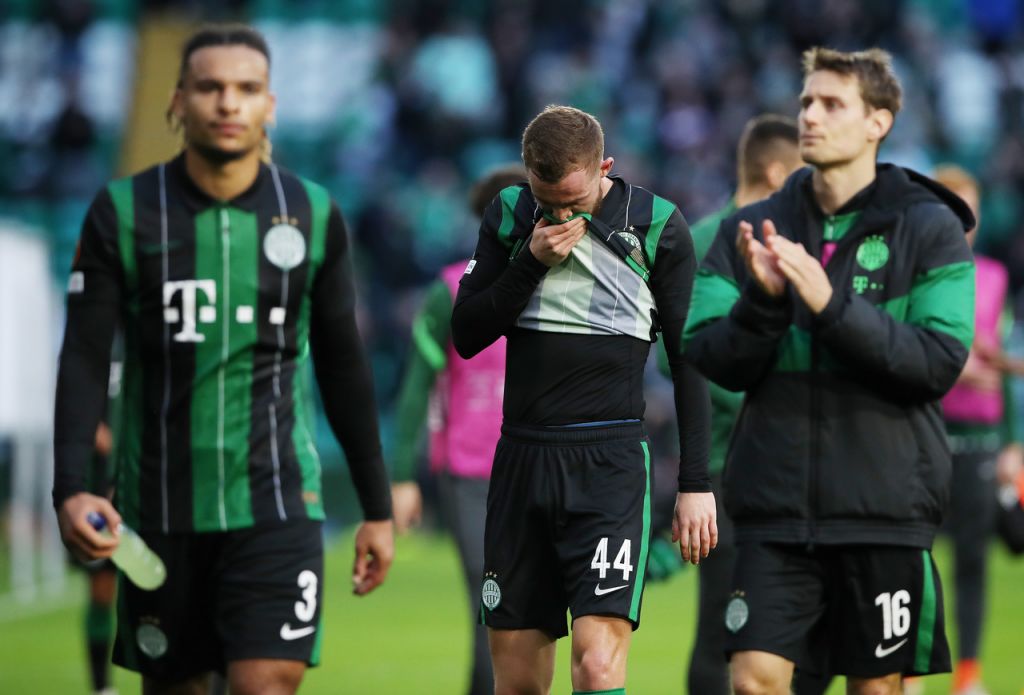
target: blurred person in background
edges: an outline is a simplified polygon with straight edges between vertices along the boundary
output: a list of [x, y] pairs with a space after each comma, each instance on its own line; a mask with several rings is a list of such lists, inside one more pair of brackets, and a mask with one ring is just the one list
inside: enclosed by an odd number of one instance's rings
[[[709, 382], [712, 410], [711, 442], [709, 468], [716, 504], [719, 536], [717, 549], [699, 567], [699, 606], [695, 640], [690, 658], [687, 680], [688, 693], [705, 695], [727, 695], [730, 691], [728, 664], [724, 654], [725, 630], [724, 619], [735, 563], [734, 527], [723, 507], [722, 472], [733, 427], [743, 403], [743, 393], [731, 391]], [[737, 147], [737, 190], [726, 206], [691, 225], [691, 232], [698, 263], [702, 260], [719, 230], [721, 222], [740, 208], [765, 198], [780, 189], [789, 175], [804, 165], [799, 154], [797, 123], [791, 118], [774, 114], [764, 114], [751, 119], [745, 126]], [[828, 680], [804, 673], [797, 676], [794, 684], [797, 695], [810, 695], [824, 692]], [[666, 374], [668, 366], [663, 352], [659, 352], [659, 366]]]
[[965, 361], [973, 336], [973, 262], [964, 235], [974, 224], [973, 214], [960, 198], [919, 173], [877, 162], [878, 149], [901, 107], [902, 91], [888, 54], [878, 49], [852, 53], [814, 47], [805, 52], [799, 128], [801, 158], [811, 166], [792, 175], [779, 192], [724, 219], [697, 277], [686, 332], [686, 354], [710, 379], [731, 390], [746, 392], [725, 465], [725, 503], [736, 530], [736, 568], [725, 619], [733, 689], [740, 695], [789, 692], [794, 671], [847, 675], [847, 693], [880, 695], [901, 693], [901, 676], [949, 671], [950, 659], [944, 631], [941, 583], [930, 552], [949, 494], [951, 467], [938, 400], [952, 387]]
[[[231, 693], [292, 693], [319, 656], [323, 568], [323, 509], [319, 463], [310, 432], [307, 363], [311, 353], [328, 420], [344, 449], [366, 521], [356, 530], [353, 592], [364, 595], [383, 583], [393, 557], [390, 488], [381, 455], [372, 378], [356, 325], [351, 253], [343, 216], [323, 188], [270, 164], [266, 128], [273, 121], [275, 101], [269, 90], [269, 51], [262, 35], [247, 26], [229, 25], [200, 28], [185, 44], [167, 119], [183, 133], [184, 151], [174, 159], [108, 185], [96, 196], [85, 220], [68, 287], [67, 323], [57, 383], [54, 501], [64, 542], [83, 559], [109, 558], [119, 543], [116, 531], [123, 518], [166, 563], [167, 581], [152, 592], [121, 582], [114, 662], [141, 673], [145, 693], [206, 693], [211, 670], [226, 671]], [[125, 330], [123, 417], [118, 429], [116, 508], [103, 497], [88, 493], [84, 479], [105, 394], [112, 338], [119, 321]], [[114, 535], [100, 535], [86, 519], [91, 512], [101, 514]]]
[[680, 342], [696, 263], [686, 223], [674, 204], [610, 174], [614, 160], [604, 154], [604, 133], [594, 116], [569, 106], [549, 106], [528, 124], [521, 143], [529, 182], [506, 188], [485, 212], [477, 248], [463, 275], [452, 315], [452, 340], [460, 356], [471, 358], [505, 335], [508, 339], [502, 434], [496, 450], [487, 505], [481, 614], [488, 629], [497, 693], [547, 693], [552, 683], [556, 640], [567, 634], [566, 609], [572, 613], [572, 685], [575, 693], [625, 693], [627, 653], [633, 630], [638, 627], [651, 530], [650, 454], [644, 430], [643, 372], [651, 344], [662, 329], [673, 379], [681, 455], [673, 530], [685, 559], [697, 564], [716, 544], [715, 509], [707, 475], [708, 397], [705, 382], [681, 359]]
[[[472, 668], [469, 695], [481, 695], [495, 691], [485, 625], [479, 624], [480, 589], [484, 560], [483, 548], [487, 493], [495, 446], [500, 435], [502, 402], [505, 374], [505, 339], [501, 338], [468, 361], [459, 357], [451, 343], [451, 312], [460, 279], [468, 263], [467, 259], [445, 266], [437, 280], [427, 289], [425, 301], [413, 321], [412, 344], [396, 407], [395, 449], [393, 454], [392, 501], [396, 530], [401, 534], [421, 522], [422, 496], [416, 477], [425, 428], [428, 434], [428, 455], [431, 473], [438, 477], [441, 511], [456, 543], [469, 598], [469, 616], [474, 626]], [[469, 198], [470, 207], [478, 221], [501, 190], [527, 179], [522, 165], [507, 165], [488, 173], [474, 185]]]
[[[956, 383], [942, 401], [950, 449], [953, 455], [953, 484], [947, 527], [955, 544], [955, 597], [958, 652], [952, 687], [954, 695], [985, 695], [979, 658], [986, 606], [986, 590], [989, 542], [995, 528], [997, 479], [1012, 480], [1024, 460], [1019, 419], [1020, 415], [1005, 366], [1004, 342], [1012, 327], [1012, 307], [1008, 302], [1009, 277], [1006, 267], [997, 260], [975, 253], [975, 335], [966, 363]], [[946, 164], [936, 168], [933, 177], [967, 202], [979, 221], [980, 189], [976, 179], [961, 167]], [[978, 224], [967, 235], [968, 244], [974, 247], [978, 233]]]

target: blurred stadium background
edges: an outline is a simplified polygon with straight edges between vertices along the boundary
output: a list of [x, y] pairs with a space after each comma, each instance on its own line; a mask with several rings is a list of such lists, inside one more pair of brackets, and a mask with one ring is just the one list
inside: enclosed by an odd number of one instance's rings
[[[243, 20], [263, 30], [272, 48], [272, 86], [278, 97], [278, 123], [271, 135], [277, 162], [327, 186], [343, 209], [357, 245], [363, 337], [371, 348], [386, 448], [394, 396], [421, 291], [443, 265], [471, 253], [476, 229], [465, 202], [468, 185], [491, 166], [519, 158], [518, 138], [528, 119], [548, 103], [569, 103], [594, 113], [603, 123], [615, 170], [675, 201], [692, 222], [725, 202], [734, 188], [734, 145], [745, 120], [763, 110], [796, 115], [800, 51], [817, 43], [848, 50], [878, 45], [894, 53], [905, 90], [905, 108], [880, 158], [926, 171], [943, 160], [957, 162], [979, 176], [985, 192], [979, 250], [1009, 264], [1015, 297], [1024, 282], [1024, 236], [1020, 232], [1024, 178], [1024, 3], [1013, 0], [297, 0], [150, 1], [132, 0], [2, 0], [0, 8], [0, 640], [0, 693], [87, 691], [76, 609], [85, 590], [67, 570], [49, 504], [49, 427], [65, 282], [83, 214], [97, 188], [113, 176], [131, 173], [172, 154], [178, 145], [163, 121], [183, 38], [202, 20]], [[309, 678], [309, 692], [398, 692], [401, 674], [420, 692], [458, 692], [468, 652], [453, 553], [444, 539], [403, 539], [392, 587], [360, 605], [344, 596], [349, 548], [343, 533], [332, 546], [335, 620], [328, 619], [327, 666]], [[680, 692], [695, 598], [692, 572], [648, 595], [649, 630], [641, 631], [633, 659], [632, 692]], [[995, 695], [1016, 694], [1024, 684], [1019, 642], [1024, 603], [1013, 590], [1024, 582], [1024, 569], [996, 550], [993, 614], [985, 644], [986, 677]], [[324, 422], [319, 433], [332, 529], [343, 529], [355, 517], [344, 461]], [[668, 386], [652, 373], [647, 410], [664, 482], [672, 480], [673, 447]], [[405, 665], [434, 669], [417, 678]], [[941, 677], [928, 691], [946, 692]]]

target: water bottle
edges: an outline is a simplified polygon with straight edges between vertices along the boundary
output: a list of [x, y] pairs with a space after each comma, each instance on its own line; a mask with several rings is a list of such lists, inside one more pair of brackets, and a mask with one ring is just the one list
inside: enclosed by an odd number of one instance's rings
[[[118, 526], [120, 541], [111, 558], [117, 567], [138, 587], [145, 590], [155, 590], [164, 583], [166, 576], [166, 568], [160, 557], [150, 549], [139, 535], [124, 524]], [[103, 516], [95, 512], [90, 512], [87, 516], [88, 522], [98, 531], [108, 536], [112, 535], [107, 528], [107, 521]]]

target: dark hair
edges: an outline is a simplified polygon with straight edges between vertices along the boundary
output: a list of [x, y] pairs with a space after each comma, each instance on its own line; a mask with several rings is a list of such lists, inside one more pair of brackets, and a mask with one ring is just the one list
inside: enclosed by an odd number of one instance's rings
[[546, 183], [556, 183], [574, 170], [596, 168], [600, 163], [604, 150], [604, 134], [599, 122], [591, 115], [574, 107], [549, 105], [529, 123], [524, 132], [522, 142], [522, 155], [524, 163], [528, 170]]
[[737, 156], [738, 173], [740, 180], [747, 185], [758, 185], [766, 183], [766, 170], [772, 162], [799, 156], [796, 149], [799, 143], [798, 126], [794, 119], [776, 114], [764, 114], [751, 119], [746, 125], [738, 143]]
[[527, 180], [527, 173], [521, 164], [507, 164], [491, 170], [480, 178], [472, 187], [468, 200], [470, 208], [478, 218], [482, 217], [490, 202], [505, 188]]
[[177, 82], [177, 87], [181, 87], [188, 69], [189, 61], [193, 53], [203, 48], [218, 46], [246, 46], [262, 53], [266, 59], [269, 66], [271, 60], [269, 47], [263, 35], [255, 29], [244, 24], [231, 23], [223, 24], [204, 25], [192, 34], [183, 46], [182, 51]]
[[892, 65], [892, 56], [886, 51], [876, 48], [855, 52], [844, 52], [819, 46], [808, 49], [803, 54], [803, 70], [805, 78], [815, 71], [830, 71], [846, 76], [854, 76], [858, 79], [861, 96], [866, 106], [875, 109], [888, 109], [894, 116], [901, 110], [902, 96], [902, 89]]

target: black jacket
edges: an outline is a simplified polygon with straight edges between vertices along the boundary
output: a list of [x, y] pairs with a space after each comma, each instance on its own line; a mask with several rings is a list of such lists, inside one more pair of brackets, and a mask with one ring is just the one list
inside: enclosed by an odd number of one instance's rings
[[737, 526], [738, 539], [796, 543], [850, 544], [864, 543], [930, 547], [948, 499], [951, 465], [938, 400], [954, 383], [965, 361], [973, 338], [974, 266], [963, 232], [975, 224], [971, 212], [959, 197], [922, 175], [890, 165], [879, 165], [875, 183], [855, 198], [863, 208], [852, 227], [838, 242], [826, 267], [834, 295], [821, 315], [814, 317], [791, 286], [782, 300], [769, 297], [751, 281], [734, 245], [738, 222], [750, 221], [760, 239], [762, 220], [772, 219], [781, 235], [799, 242], [820, 260], [824, 227], [837, 218], [824, 216], [813, 197], [810, 168], [794, 173], [781, 191], [763, 201], [741, 209], [725, 220], [698, 273], [684, 336], [686, 355], [707, 377], [729, 389], [748, 392], [732, 438], [725, 471], [725, 506]]

